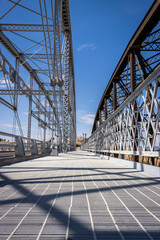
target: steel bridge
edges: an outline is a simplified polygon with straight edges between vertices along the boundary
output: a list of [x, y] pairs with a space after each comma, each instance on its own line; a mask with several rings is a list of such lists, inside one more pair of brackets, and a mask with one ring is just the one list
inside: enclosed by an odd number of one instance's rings
[[[4, 111], [9, 111], [9, 117], [13, 112], [12, 134], [1, 131], [0, 135], [7, 138], [12, 143], [5, 144], [1, 144], [1, 147], [6, 148], [6, 147], [15, 152], [15, 156], [24, 156], [27, 154], [35, 155], [39, 153], [47, 153], [51, 144], [53, 150], [56, 144], [59, 152], [66, 152], [75, 150], [76, 144], [76, 116], [74, 72], [70, 16], [68, 0], [64, 0], [34, 1], [35, 5], [30, 3], [29, 5], [21, 4], [21, 1], [13, 1], [11, 0], [6, 3], [7, 11], [4, 6], [4, 12], [0, 20], [0, 103], [5, 106]], [[22, 111], [28, 116], [28, 121], [22, 122]], [[17, 18], [14, 17], [16, 7]], [[36, 136], [33, 132], [37, 129]]]
[[108, 156], [140, 162], [147, 163], [153, 165], [160, 166], [160, 64], [160, 1], [154, 1], [152, 5], [128, 44], [118, 64], [115, 69], [103, 94], [96, 113], [92, 130], [92, 134], [87, 141], [83, 144], [82, 149], [85, 150], [105, 154]]
[[[41, 0], [23, 1], [8, 0], [0, 19], [0, 101], [3, 112], [11, 117], [5, 121], [12, 127], [12, 132], [0, 131], [0, 154], [0, 240], [141, 240], [160, 240], [160, 234], [160, 22], [160, 0], [155, 0], [135, 33], [128, 44], [105, 90], [98, 107], [94, 122], [91, 136], [82, 146], [82, 151], [76, 151], [76, 116], [74, 71], [71, 28], [69, 6], [69, 0]], [[14, 9], [20, 17], [15, 17]], [[23, 20], [17, 23], [18, 18]]]

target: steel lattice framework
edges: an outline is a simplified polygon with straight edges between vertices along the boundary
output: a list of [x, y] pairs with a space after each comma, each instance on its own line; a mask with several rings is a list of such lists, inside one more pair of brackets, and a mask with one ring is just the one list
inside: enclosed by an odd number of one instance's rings
[[120, 157], [130, 159], [137, 161], [141, 159], [141, 156], [151, 157], [150, 162], [152, 163], [155, 158], [160, 156], [160, 70], [159, 66], [160, 62], [160, 0], [155, 0], [135, 33], [128, 44], [104, 92], [96, 113], [91, 136], [88, 140], [82, 147], [82, 149], [106, 153], [112, 156]]
[[[20, 137], [24, 135], [24, 124], [21, 120], [21, 109], [27, 105], [28, 118], [26, 134], [28, 139], [33, 135], [34, 126], [37, 121], [39, 133], [37, 133], [38, 137], [45, 142], [47, 140], [51, 140], [52, 144], [56, 141], [60, 151], [66, 152], [71, 150], [75, 150], [76, 144], [76, 116], [75, 93], [74, 70], [72, 45], [71, 24], [70, 19], [69, 4], [69, 0], [38, 0], [27, 2], [23, 0], [19, 1], [8, 0], [0, 17], [0, 41], [1, 45], [0, 50], [0, 103], [9, 109], [13, 111], [13, 127], [12, 132], [14, 135], [18, 127]], [[12, 22], [9, 22], [13, 13]]]

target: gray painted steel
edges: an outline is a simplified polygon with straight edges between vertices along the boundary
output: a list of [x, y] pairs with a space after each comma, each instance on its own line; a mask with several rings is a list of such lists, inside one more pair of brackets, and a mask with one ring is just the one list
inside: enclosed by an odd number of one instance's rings
[[[141, 83], [133, 93], [118, 107], [112, 115], [108, 117], [104, 123], [100, 125], [81, 147], [82, 150], [91, 151], [99, 153], [111, 153], [144, 156], [160, 157], [160, 134], [159, 129], [160, 117], [159, 110], [160, 106], [159, 99], [160, 99], [158, 87], [160, 84], [160, 65], [154, 71], [145, 81]], [[150, 109], [150, 104], [154, 112], [155, 116], [154, 117]], [[150, 135], [150, 125], [152, 125], [153, 132]], [[148, 101], [148, 94], [151, 93], [150, 103]], [[137, 109], [136, 111], [133, 111], [136, 105]], [[137, 117], [134, 112], [138, 113]], [[137, 131], [137, 135], [135, 134]]]
[[[36, 0], [34, 5], [39, 7], [40, 13], [35, 12], [34, 9], [26, 9], [33, 13], [40, 15], [39, 24], [8, 23], [9, 19], [5, 18], [6, 24], [0, 24], [0, 42], [1, 46], [0, 55], [0, 78], [4, 79], [0, 84], [0, 103], [9, 109], [14, 112], [13, 131], [15, 135], [17, 126], [21, 136], [24, 136], [19, 114], [22, 114], [19, 110], [19, 103], [22, 96], [26, 95], [28, 104], [28, 122], [27, 137], [31, 139], [35, 127], [33, 121], [37, 119], [38, 132], [36, 138], [44, 142], [48, 141], [51, 142], [52, 146], [56, 143], [59, 152], [65, 152], [76, 149], [76, 111], [74, 69], [73, 57], [72, 40], [71, 26], [69, 6], [69, 0], [55, 0], [46, 1]], [[27, 37], [18, 33], [15, 33], [17, 39], [13, 38], [3, 31], [29, 31]], [[23, 47], [17, 46], [14, 41], [18, 42], [19, 37], [24, 38]], [[21, 8], [16, 9], [18, 15], [18, 9], [25, 15], [26, 7], [20, 4]], [[36, 44], [29, 47], [24, 40], [28, 40]], [[37, 40], [35, 41], [33, 32], [41, 32], [44, 34], [36, 35]], [[37, 63], [38, 58], [43, 59], [43, 64]], [[7, 15], [4, 8], [3, 16]], [[34, 53], [27, 52], [32, 49]], [[31, 48], [36, 47], [36, 52]], [[29, 74], [30, 82], [28, 82], [28, 76]], [[26, 46], [28, 49], [21, 49]], [[14, 4], [19, 5], [19, 1]], [[28, 11], [27, 19], [30, 14]], [[5, 81], [5, 87], [2, 85]], [[21, 38], [20, 43], [23, 42]], [[14, 101], [12, 103], [12, 97]]]

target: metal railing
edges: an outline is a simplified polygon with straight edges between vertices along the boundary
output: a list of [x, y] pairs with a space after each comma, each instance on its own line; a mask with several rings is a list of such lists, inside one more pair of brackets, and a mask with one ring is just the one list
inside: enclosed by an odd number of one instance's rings
[[114, 156], [127, 159], [132, 160], [130, 156], [139, 156], [139, 159], [144, 157], [159, 158], [160, 156], [160, 65], [154, 71], [145, 81], [141, 83], [137, 89], [125, 100], [107, 120], [103, 122], [89, 138], [81, 147], [81, 149], [98, 153], [104, 153], [110, 156]]
[[6, 158], [9, 157], [22, 157], [35, 155], [46, 154], [51, 152], [51, 150], [48, 142], [44, 142], [42, 141], [21, 136], [8, 133], [0, 131], [0, 136], [6, 137], [9, 139], [13, 139], [11, 140], [5, 141], [1, 141], [0, 144], [0, 159]]

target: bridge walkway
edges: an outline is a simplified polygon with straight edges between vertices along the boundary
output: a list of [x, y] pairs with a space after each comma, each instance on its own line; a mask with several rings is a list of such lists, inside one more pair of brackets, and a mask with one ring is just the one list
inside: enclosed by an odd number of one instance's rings
[[115, 240], [129, 240], [152, 239], [156, 240], [160, 239], [160, 179], [145, 174], [137, 170], [120, 165], [86, 152], [77, 151], [66, 154], [61, 154], [57, 157], [45, 157], [4, 166], [0, 170], [1, 177], [0, 188], [0, 240], [52, 240]]

